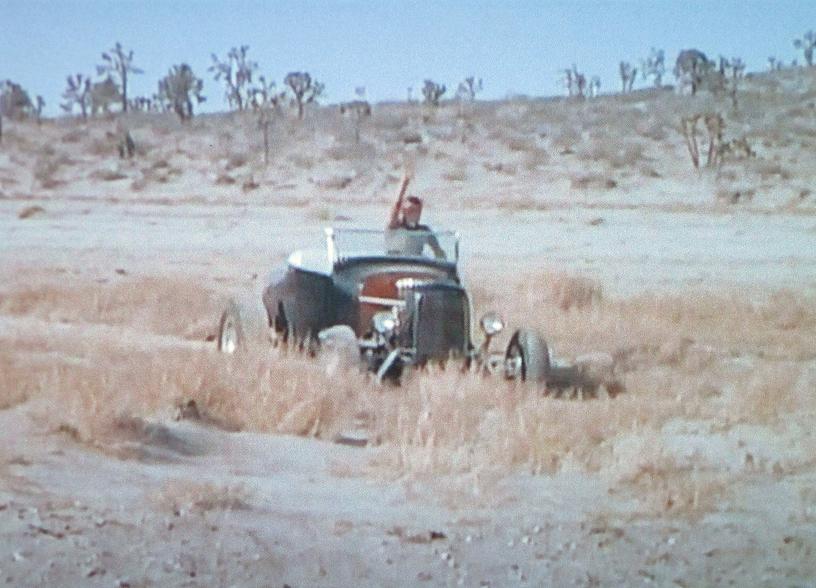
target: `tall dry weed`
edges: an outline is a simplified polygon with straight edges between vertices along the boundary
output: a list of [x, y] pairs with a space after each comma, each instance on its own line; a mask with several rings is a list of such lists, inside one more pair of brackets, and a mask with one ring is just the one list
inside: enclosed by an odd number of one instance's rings
[[[726, 428], [741, 423], [772, 426], [791, 415], [813, 415], [816, 372], [810, 366], [815, 326], [812, 300], [783, 293], [759, 303], [708, 294], [610, 299], [601, 295], [601, 286], [588, 278], [552, 273], [526, 277], [523, 282], [502, 281], [503, 289], [474, 289], [478, 304], [504, 300], [510, 324], [535, 327], [544, 333], [560, 357], [569, 359], [591, 350], [611, 356], [628, 392], [613, 399], [573, 401], [545, 396], [542, 390], [460, 371], [456, 366], [411, 372], [398, 387], [378, 386], [366, 374], [329, 375], [318, 359], [281, 347], [233, 357], [181, 344], [190, 333], [187, 321], [215, 320], [206, 294], [188, 309], [190, 292], [181, 286], [174, 293], [158, 281], [137, 281], [147, 292], [136, 294], [124, 284], [112, 285], [94, 300], [84, 288], [23, 288], [4, 297], [1, 312], [14, 317], [39, 316], [48, 321], [73, 320], [76, 328], [42, 330], [41, 322], [3, 336], [3, 345], [11, 351], [0, 356], [4, 375], [0, 396], [6, 405], [29, 399], [38, 404], [53, 429], [62, 429], [81, 441], [103, 447], [120, 438], [134, 440], [133, 423], [143, 419], [171, 419], [177, 406], [194, 403], [201, 419], [226, 429], [302, 435], [329, 440], [350, 429], [366, 428], [369, 442], [378, 447], [377, 461], [392, 469], [410, 472], [478, 472], [486, 468], [524, 468], [534, 472], [551, 472], [566, 468], [592, 472], [618, 467], [612, 448], [619, 437], [657, 430], [674, 419], [710, 420]], [[630, 483], [646, 485], [659, 503], [695, 510], [701, 499], [689, 500], [691, 490], [664, 498], [675, 482], [657, 455], [646, 468], [652, 470]], [[89, 330], [82, 321], [129, 325], [125, 339], [121, 328]], [[153, 340], [157, 333], [170, 333], [173, 337]]]

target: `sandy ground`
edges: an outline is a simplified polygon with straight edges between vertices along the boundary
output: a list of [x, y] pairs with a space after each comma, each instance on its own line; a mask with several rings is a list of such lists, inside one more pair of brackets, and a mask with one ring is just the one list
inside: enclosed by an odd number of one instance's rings
[[[140, 458], [121, 462], [38, 432], [22, 409], [2, 414], [4, 449], [9, 456], [2, 494], [3, 523], [0, 538], [3, 578], [8, 585], [157, 585], [336, 586], [359, 585], [670, 585], [808, 585], [815, 574], [812, 550], [816, 536], [811, 517], [795, 510], [796, 488], [813, 486], [814, 474], [779, 477], [750, 476], [734, 490], [730, 512], [691, 521], [644, 517], [631, 506], [632, 496], [617, 496], [596, 479], [568, 472], [552, 476], [509, 475], [492, 481], [454, 479], [378, 480], [365, 475], [367, 451], [290, 437], [223, 432], [188, 424], [157, 425], [138, 447]], [[737, 436], [720, 440], [733, 453]]]
[[[460, 454], [442, 446], [435, 457], [451, 467], [393, 466], [395, 451], [410, 461], [429, 447], [347, 446], [318, 434], [283, 435], [277, 422], [251, 428], [196, 417], [175, 419], [174, 398], [160, 399], [135, 416], [119, 415], [113, 435], [87, 436], [56, 387], [77, 392], [104, 383], [95, 405], [116, 397], [120, 371], [143, 369], [145, 391], [175, 353], [189, 353], [204, 365], [224, 361], [205, 339], [214, 332], [219, 301], [232, 292], [253, 290], [296, 247], [320, 247], [322, 226], [380, 226], [392, 191], [394, 169], [359, 171], [359, 199], [322, 188], [313, 178], [334, 177], [347, 162], [333, 158], [302, 163], [290, 154], [253, 192], [211, 183], [225, 165], [184, 158], [185, 131], [157, 130], [152, 149], [175, 144], [169, 166], [181, 168], [180, 180], [134, 188], [135, 169], [125, 167], [123, 180], [92, 179], [93, 168], [117, 163], [66, 142], [72, 158], [51, 188], [36, 178], [37, 129], [11, 125], [0, 158], [0, 331], [3, 386], [0, 415], [0, 583], [24, 586], [533, 586], [707, 585], [806, 586], [816, 582], [816, 443], [812, 395], [816, 381], [813, 316], [816, 291], [816, 215], [811, 196], [790, 204], [816, 174], [812, 155], [795, 142], [781, 152], [791, 175], [771, 181], [751, 202], [728, 206], [712, 193], [712, 178], [688, 173], [678, 137], [667, 138], [665, 155], [646, 148], [662, 180], [618, 179], [618, 188], [588, 193], [568, 186], [577, 162], [549, 160], [542, 169], [497, 176], [486, 168], [449, 168], [464, 142], [425, 136], [431, 154], [418, 171], [419, 188], [431, 193], [427, 222], [457, 229], [462, 237], [462, 273], [479, 295], [514, 317], [525, 316], [516, 284], [529, 279], [525, 295], [552, 323], [555, 340], [571, 352], [613, 345], [592, 329], [611, 324], [630, 349], [630, 405], [644, 424], [609, 432], [590, 420], [570, 438], [593, 446], [588, 454], [559, 447], [556, 466], [541, 469], [525, 458], [505, 465], [474, 459], [459, 467]], [[699, 312], [703, 327], [690, 343], [677, 334], [684, 354], [679, 360], [651, 340], [628, 341], [660, 296], [675, 301], [677, 330], [686, 329], [682, 312]], [[567, 272], [600, 285], [606, 307], [559, 311], [546, 305], [542, 272]], [[745, 336], [703, 333], [712, 324], [708, 296], [745, 310]], [[493, 161], [511, 161], [522, 148], [488, 146], [471, 154]], [[761, 415], [728, 413], [750, 387]], [[109, 292], [131, 294], [129, 308], [109, 308]], [[613, 414], [615, 400], [598, 399], [591, 415]], [[520, 105], [497, 105], [498, 116], [513, 120]], [[558, 419], [565, 400], [543, 399]], [[682, 409], [691, 379], [695, 408]], [[668, 401], [671, 413], [651, 423], [651, 411], [660, 412]], [[670, 325], [653, 336], [675, 343]], [[763, 387], [768, 372], [787, 383]], [[558, 135], [556, 121], [546, 121], [547, 136]], [[20, 219], [23, 209], [37, 205], [44, 209]], [[479, 426], [491, 427], [492, 406]], [[64, 125], [41, 133], [71, 133]], [[788, 403], [777, 410], [776, 393]], [[174, 366], [184, 379], [195, 374]], [[126, 383], [139, 391], [138, 377]]]
[[[686, 289], [724, 290], [735, 287], [766, 293], [785, 286], [813, 294], [816, 290], [816, 217], [811, 215], [741, 211], [710, 211], [672, 212], [571, 207], [549, 211], [497, 212], [493, 211], [431, 210], [427, 216], [435, 227], [452, 227], [461, 234], [463, 270], [475, 267], [500, 273], [545, 268], [567, 268], [599, 280], [610, 293], [623, 296], [646, 291], [676, 291]], [[0, 201], [0, 227], [4, 235], [3, 253], [10, 261], [24, 255], [39, 264], [89, 270], [107, 263], [147, 273], [157, 270], [189, 273], [212, 279], [208, 266], [242, 266], [247, 273], [263, 273], [282, 262], [295, 248], [323, 248], [323, 227], [376, 227], [383, 223], [383, 206], [357, 206], [341, 212], [344, 220], [333, 223], [316, 219], [313, 210], [287, 207], [110, 205], [40, 202], [49, 212], [33, 222], [22, 223], [15, 217], [22, 203]]]

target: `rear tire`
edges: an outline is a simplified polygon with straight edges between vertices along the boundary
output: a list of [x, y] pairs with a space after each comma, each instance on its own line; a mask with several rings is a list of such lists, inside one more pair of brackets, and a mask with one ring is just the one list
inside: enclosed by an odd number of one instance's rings
[[528, 382], [545, 382], [550, 372], [550, 357], [548, 347], [544, 339], [538, 332], [528, 329], [519, 329], [512, 337], [508, 345], [505, 358], [508, 363], [515, 362], [517, 367], [516, 375], [520, 380]]
[[239, 302], [234, 300], [230, 300], [221, 317], [219, 325], [218, 344], [219, 351], [229, 354], [245, 351], [255, 347], [260, 347], [268, 337], [268, 318], [262, 303]]

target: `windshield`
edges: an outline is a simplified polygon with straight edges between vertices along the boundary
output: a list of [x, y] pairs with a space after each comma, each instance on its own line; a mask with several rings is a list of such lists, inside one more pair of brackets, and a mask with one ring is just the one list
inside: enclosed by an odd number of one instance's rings
[[336, 261], [355, 257], [378, 256], [414, 257], [447, 261], [455, 264], [458, 260], [458, 234], [452, 231], [416, 230], [401, 229], [387, 230], [352, 229], [334, 229], [326, 228], [326, 234], [330, 260]]

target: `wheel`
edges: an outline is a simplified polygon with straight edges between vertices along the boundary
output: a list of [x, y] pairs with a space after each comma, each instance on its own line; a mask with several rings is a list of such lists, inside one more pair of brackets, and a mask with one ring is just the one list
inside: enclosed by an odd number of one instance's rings
[[542, 382], [546, 380], [550, 371], [550, 359], [548, 346], [543, 338], [535, 331], [527, 329], [520, 329], [514, 333], [508, 345], [505, 358], [509, 377], [517, 377], [523, 381], [536, 382]]
[[268, 319], [262, 303], [238, 302], [234, 300], [230, 300], [220, 319], [218, 341], [218, 350], [224, 353], [233, 354], [241, 350], [246, 350], [262, 343], [267, 335], [268, 327]]
[[320, 331], [318, 335], [319, 349], [319, 356], [324, 364], [326, 373], [330, 375], [346, 372], [360, 366], [360, 350], [356, 335], [351, 327], [344, 325], [337, 325]]

